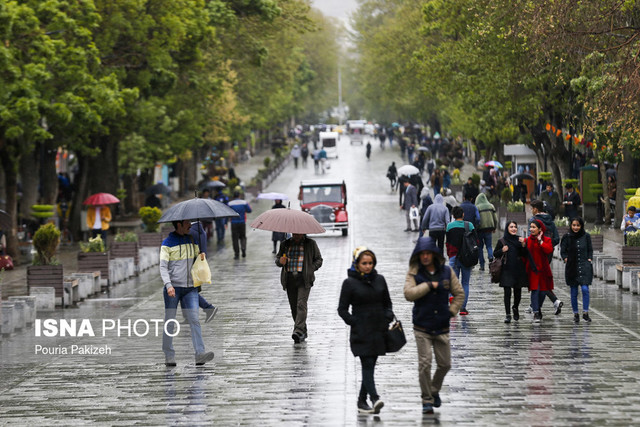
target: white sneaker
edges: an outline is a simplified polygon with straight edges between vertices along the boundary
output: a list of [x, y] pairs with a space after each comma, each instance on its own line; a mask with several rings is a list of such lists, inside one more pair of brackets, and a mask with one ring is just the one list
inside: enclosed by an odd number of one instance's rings
[[563, 302], [559, 300], [556, 300], [554, 303], [555, 311], [554, 315], [558, 315], [561, 313], [561, 309], [563, 306]]
[[531, 305], [530, 307], [529, 305], [526, 309], [526, 313], [530, 313], [529, 314], [533, 312]]

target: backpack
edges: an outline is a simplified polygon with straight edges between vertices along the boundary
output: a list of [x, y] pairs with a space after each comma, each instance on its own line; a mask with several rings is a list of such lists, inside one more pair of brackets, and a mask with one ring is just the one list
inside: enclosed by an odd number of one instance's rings
[[469, 229], [469, 222], [464, 221], [465, 230], [463, 238], [462, 245], [458, 253], [457, 258], [463, 266], [469, 268], [475, 266], [478, 262], [479, 249], [477, 240], [474, 231]]

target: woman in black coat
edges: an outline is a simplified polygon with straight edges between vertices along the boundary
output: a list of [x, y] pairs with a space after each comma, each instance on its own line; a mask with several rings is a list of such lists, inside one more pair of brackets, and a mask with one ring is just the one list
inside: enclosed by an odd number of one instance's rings
[[[350, 337], [350, 346], [354, 356], [360, 357], [362, 368], [362, 381], [358, 401], [358, 412], [363, 413], [379, 413], [384, 404], [377, 393], [374, 380], [374, 373], [377, 357], [385, 354], [385, 333], [389, 324], [393, 319], [392, 305], [387, 285], [383, 276], [378, 274], [375, 269], [376, 261], [375, 254], [365, 247], [358, 247], [354, 252], [353, 263], [348, 272], [348, 278], [344, 280], [339, 300], [338, 313], [346, 323], [351, 326]], [[372, 401], [373, 408], [367, 404], [367, 393]], [[348, 312], [351, 305], [351, 313]]]
[[[525, 264], [522, 258], [527, 256], [526, 239], [518, 235], [518, 227], [516, 221], [509, 221], [506, 227], [503, 237], [499, 239], [494, 250], [494, 258], [500, 258], [506, 255], [506, 261], [503, 265], [500, 277], [500, 285], [504, 290], [504, 303], [506, 315], [504, 322], [511, 323], [511, 309], [513, 310], [513, 319], [519, 321], [519, 306], [521, 299], [521, 289], [528, 286]], [[513, 306], [511, 307], [511, 297], [512, 289], [514, 298]]]
[[593, 250], [590, 234], [585, 231], [584, 226], [584, 220], [580, 217], [576, 217], [572, 219], [569, 232], [564, 235], [561, 241], [561, 257], [565, 263], [565, 279], [571, 290], [571, 303], [574, 316], [574, 322], [578, 323], [580, 319], [577, 299], [579, 288], [582, 290], [583, 304], [583, 319], [587, 322], [592, 322], [588, 313], [590, 297], [589, 287], [592, 282], [593, 273], [592, 266]]

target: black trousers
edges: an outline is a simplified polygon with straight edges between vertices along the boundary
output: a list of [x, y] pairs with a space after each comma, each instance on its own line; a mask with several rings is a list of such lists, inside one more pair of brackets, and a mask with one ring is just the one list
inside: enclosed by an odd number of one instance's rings
[[377, 393], [375, 385], [374, 376], [375, 367], [378, 356], [360, 356], [362, 371], [362, 382], [359, 394], [359, 401], [366, 401], [367, 395], [368, 394], [372, 402], [378, 400], [379, 396]]

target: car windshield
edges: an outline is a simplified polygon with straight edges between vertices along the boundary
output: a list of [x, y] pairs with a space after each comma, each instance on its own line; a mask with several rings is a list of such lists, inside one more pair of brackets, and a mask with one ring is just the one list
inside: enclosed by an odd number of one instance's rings
[[322, 202], [331, 202], [342, 203], [342, 194], [340, 186], [321, 186], [319, 187], [304, 187], [302, 194], [303, 197], [302, 202], [304, 204]]

